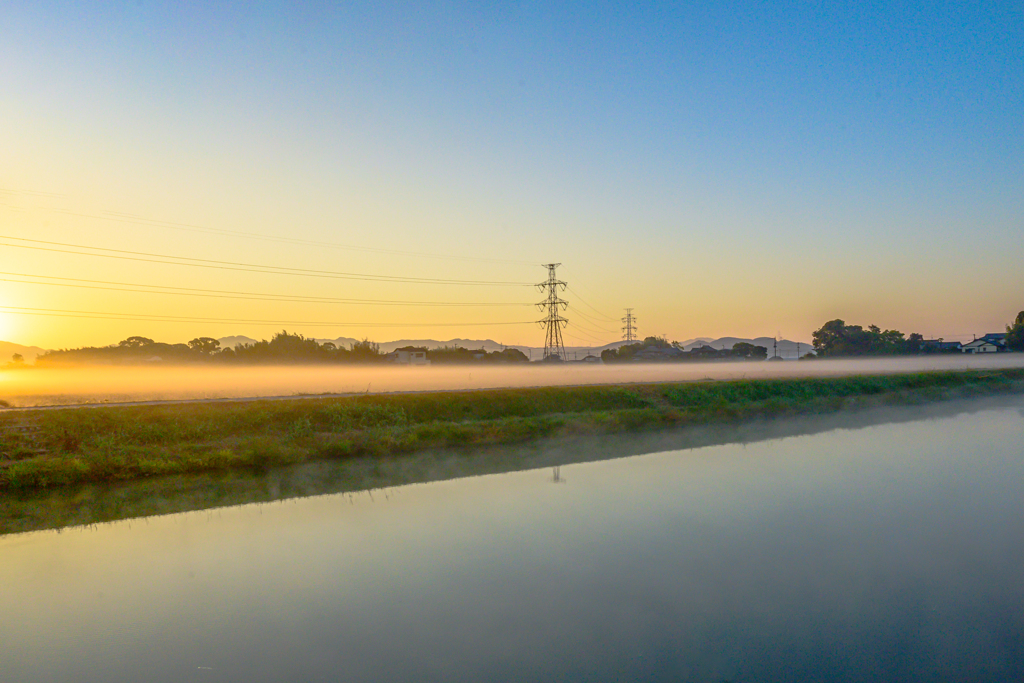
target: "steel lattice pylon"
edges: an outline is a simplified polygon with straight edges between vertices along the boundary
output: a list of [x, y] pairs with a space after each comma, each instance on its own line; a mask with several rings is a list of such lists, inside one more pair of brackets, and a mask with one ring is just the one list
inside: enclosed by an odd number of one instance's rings
[[536, 305], [547, 312], [546, 318], [537, 322], [546, 329], [546, 336], [543, 357], [543, 361], [565, 361], [566, 357], [562, 337], [562, 328], [568, 324], [568, 320], [560, 315], [560, 306], [563, 310], [568, 307], [568, 302], [558, 297], [558, 289], [565, 290], [566, 283], [557, 279], [556, 274], [556, 269], [560, 264], [543, 264], [548, 270], [548, 280], [537, 285], [541, 291], [547, 291], [547, 298]]
[[620, 320], [625, 324], [622, 329], [624, 336], [624, 340], [628, 342], [632, 342], [636, 340], [636, 318], [632, 313], [633, 308], [627, 308], [625, 317]]

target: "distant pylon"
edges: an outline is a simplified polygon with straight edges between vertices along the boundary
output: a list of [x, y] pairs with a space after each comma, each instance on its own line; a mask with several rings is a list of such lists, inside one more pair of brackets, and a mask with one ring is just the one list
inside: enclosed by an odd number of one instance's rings
[[562, 264], [554, 263], [552, 264], [543, 264], [548, 270], [548, 280], [537, 285], [541, 291], [547, 291], [547, 298], [536, 305], [547, 312], [546, 318], [537, 322], [546, 329], [546, 334], [544, 352], [542, 360], [566, 360], [561, 330], [568, 324], [568, 320], [560, 315], [560, 308], [565, 309], [569, 304], [564, 300], [560, 299], [558, 295], [559, 288], [564, 291], [567, 285], [556, 278], [556, 268]]
[[636, 322], [637, 322], [636, 318], [632, 313], [633, 308], [626, 308], [626, 316], [621, 319], [621, 322], [625, 324], [622, 330], [625, 342], [631, 342], [636, 340]]

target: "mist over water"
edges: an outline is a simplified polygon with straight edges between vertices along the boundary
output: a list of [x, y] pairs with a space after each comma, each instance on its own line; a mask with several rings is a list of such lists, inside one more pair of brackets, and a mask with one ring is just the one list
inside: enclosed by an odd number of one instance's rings
[[364, 681], [538, 680], [743, 682], [842, 681], [1011, 681], [1024, 677], [1024, 580], [1019, 568], [1024, 546], [1023, 408], [1019, 401], [990, 410], [761, 441], [563, 465], [556, 481], [550, 468], [222, 509], [0, 538], [0, 585], [18, 589], [0, 591], [0, 653], [4, 681], [234, 681], [329, 680]]
[[576, 363], [525, 366], [455, 365], [425, 367], [336, 365], [242, 366], [114, 366], [0, 371], [0, 398], [14, 407], [48, 406], [118, 402], [275, 397], [332, 393], [336, 394], [479, 389], [492, 388], [674, 381], [691, 381], [825, 376], [940, 370], [1024, 367], [1024, 354], [995, 354], [987, 356], [975, 355], [923, 356], [909, 358], [767, 362], [732, 362], [608, 365]]

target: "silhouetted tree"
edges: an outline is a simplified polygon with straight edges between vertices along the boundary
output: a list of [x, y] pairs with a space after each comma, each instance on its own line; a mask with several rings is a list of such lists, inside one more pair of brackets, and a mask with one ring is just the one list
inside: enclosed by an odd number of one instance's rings
[[644, 342], [640, 342], [632, 344], [628, 344], [621, 346], [617, 349], [607, 349], [602, 351], [601, 358], [604, 363], [618, 363], [627, 362], [632, 359], [635, 354], [644, 348]]
[[916, 333], [911, 333], [906, 340], [907, 353], [914, 354], [920, 353], [922, 350], [923, 335]]
[[[641, 342], [619, 346], [617, 350], [609, 349], [602, 351], [601, 358], [604, 363], [618, 363], [634, 361], [637, 354], [648, 349], [670, 349], [682, 351], [681, 345], [677, 342], [670, 342], [663, 337], [655, 336], [648, 336]], [[690, 358], [689, 354], [684, 353], [680, 354], [665, 354], [661, 359], [665, 361], [676, 360], [685, 360]]]
[[1007, 327], [1005, 342], [1008, 349], [1016, 351], [1024, 351], [1024, 311], [1020, 311], [1017, 315], [1013, 325]]
[[362, 341], [351, 344], [350, 355], [351, 359], [358, 362], [375, 362], [381, 360], [383, 356], [380, 352], [378, 344], [367, 339], [363, 339]]
[[653, 347], [654, 348], [668, 348], [673, 345], [665, 338], [657, 336], [648, 336], [643, 340], [642, 345], [645, 348]]
[[309, 339], [300, 334], [290, 334], [284, 330], [280, 333], [275, 334], [269, 343], [269, 350], [271, 355], [277, 358], [292, 360], [310, 360], [316, 357], [319, 345], [314, 339]]
[[507, 348], [502, 351], [493, 352], [490, 356], [494, 361], [509, 363], [529, 362], [529, 358], [521, 350], [514, 348]]
[[188, 342], [188, 346], [192, 349], [204, 355], [209, 355], [217, 352], [220, 346], [220, 342], [216, 339], [208, 337], [199, 337]]
[[134, 349], [140, 348], [154, 344], [154, 340], [140, 336], [132, 336], [118, 343], [119, 347]]
[[872, 325], [866, 330], [857, 325], [846, 325], [843, 320], [838, 319], [827, 322], [812, 335], [815, 352], [822, 357], [897, 355], [916, 352], [920, 349], [921, 335], [912, 333], [910, 341], [902, 333], [896, 330], [881, 330], [877, 325]]
[[768, 354], [768, 348], [761, 346], [757, 346], [747, 342], [738, 342], [731, 348], [731, 355], [751, 359], [766, 359]]

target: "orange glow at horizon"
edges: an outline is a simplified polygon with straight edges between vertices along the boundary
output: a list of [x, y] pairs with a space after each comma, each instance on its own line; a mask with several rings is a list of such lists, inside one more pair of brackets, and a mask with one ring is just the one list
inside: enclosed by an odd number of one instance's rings
[[[526, 286], [463, 286], [350, 280], [250, 272], [231, 268], [204, 268], [93, 256], [112, 253], [8, 240], [1, 292], [7, 309], [0, 312], [0, 340], [51, 348], [112, 344], [134, 334], [169, 342], [183, 342], [198, 336], [268, 338], [282, 329], [317, 338], [367, 338], [381, 342], [403, 339], [488, 339], [511, 345], [541, 346], [544, 333], [536, 326], [538, 292], [528, 283], [543, 279], [543, 268], [530, 265], [529, 254], [545, 250], [532, 243], [517, 243], [509, 248], [474, 244], [475, 254], [464, 245], [421, 239], [391, 241], [389, 230], [346, 232], [307, 230], [294, 242], [271, 215], [249, 223], [250, 216], [217, 224], [199, 217], [166, 226], [151, 218], [131, 218], [74, 198], [23, 195], [0, 207], [5, 234], [44, 242], [91, 246], [137, 253], [173, 255], [218, 262], [262, 264], [317, 271], [363, 273], [418, 278], [520, 282]], [[953, 285], [905, 282], [899, 291], [888, 291], [883, 281], [865, 275], [855, 288], [815, 287], [810, 283], [843, 279], [805, 248], [781, 250], [767, 263], [755, 247], [733, 248], [727, 259], [715, 261], [692, 255], [708, 248], [697, 243], [685, 250], [681, 262], [665, 250], [651, 254], [644, 277], [638, 279], [636, 266], [619, 264], [612, 253], [614, 245], [588, 244], [579, 252], [582, 262], [568, 259], [559, 276], [570, 282], [567, 346], [596, 347], [621, 339], [617, 315], [630, 304], [640, 318], [640, 336], [655, 334], [682, 341], [699, 336], [784, 337], [805, 342], [820, 324], [835, 317], [948, 339], [1000, 329], [1014, 305], [1012, 291], [995, 292], [980, 307], [966, 291]], [[429, 301], [490, 306], [436, 306], [326, 302], [322, 300]], [[300, 240], [356, 245], [357, 249], [334, 249]], [[394, 252], [437, 253], [439, 258]], [[873, 266], [883, 273], [885, 260]]]

